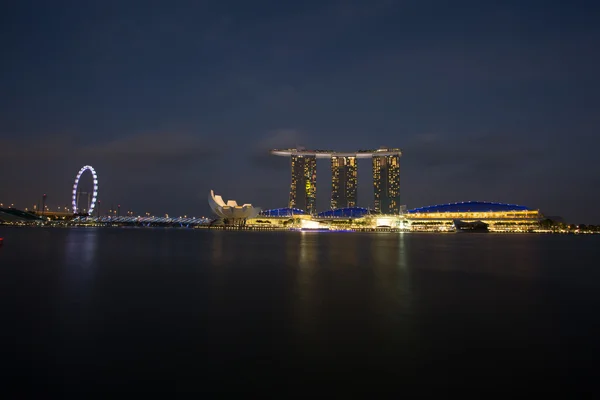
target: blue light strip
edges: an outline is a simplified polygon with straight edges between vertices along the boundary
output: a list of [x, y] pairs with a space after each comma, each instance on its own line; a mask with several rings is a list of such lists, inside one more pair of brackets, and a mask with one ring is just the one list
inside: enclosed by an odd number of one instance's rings
[[459, 202], [428, 206], [412, 209], [406, 212], [411, 213], [445, 212], [489, 212], [512, 211], [527, 211], [531, 209], [527, 207], [514, 204], [510, 204], [494, 202], [486, 202], [469, 201], [465, 202]]

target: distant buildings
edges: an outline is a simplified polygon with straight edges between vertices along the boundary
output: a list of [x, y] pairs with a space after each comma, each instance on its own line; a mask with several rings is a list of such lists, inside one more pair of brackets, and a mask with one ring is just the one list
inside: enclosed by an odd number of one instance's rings
[[291, 163], [291, 180], [289, 200], [289, 207], [305, 210], [310, 215], [316, 215], [316, 162], [318, 158], [330, 159], [332, 176], [331, 181], [331, 209], [357, 207], [358, 173], [357, 158], [372, 158], [375, 208], [376, 212], [387, 214], [398, 214], [400, 210], [400, 170], [399, 159], [402, 153], [399, 149], [381, 148], [377, 150], [361, 150], [351, 153], [344, 153], [325, 150], [310, 150], [298, 149], [270, 150], [273, 155], [290, 157]]
[[331, 156], [332, 183], [331, 200], [331, 209], [351, 207], [355, 207], [357, 203], [357, 161], [355, 156]]
[[393, 154], [379, 155], [374, 154], [372, 162], [373, 166], [374, 202], [374, 208], [376, 212], [380, 212], [384, 214], [398, 214], [400, 205], [400, 165], [399, 163], [400, 153]]
[[[539, 210], [513, 204], [470, 201], [415, 208], [407, 211], [405, 206], [401, 206], [400, 173], [400, 159], [402, 152], [396, 148], [382, 148], [375, 150], [361, 150], [349, 153], [344, 153], [327, 150], [312, 150], [298, 149], [270, 150], [273, 155], [291, 157], [291, 178], [289, 207], [263, 211], [256, 219], [249, 219], [249, 225], [263, 228], [294, 227], [300, 229], [350, 230], [389, 229], [402, 231], [453, 232], [485, 231], [498, 232], [530, 232], [538, 230], [543, 216]], [[330, 160], [331, 169], [331, 189], [330, 210], [316, 211], [316, 168], [318, 158]], [[358, 187], [358, 167], [357, 160], [361, 158], [370, 158], [372, 162], [373, 192], [373, 209], [358, 207], [357, 191]]]
[[291, 170], [292, 174], [289, 201], [289, 208], [298, 208], [306, 211], [311, 214], [316, 213], [316, 157], [312, 155], [291, 155]]
[[542, 213], [538, 210], [521, 205], [490, 202], [467, 201], [422, 207], [408, 210], [405, 216], [407, 223], [411, 231], [459, 231], [470, 228], [469, 224], [485, 224], [485, 229], [494, 232], [524, 232], [533, 231], [539, 228], [539, 224], [543, 217]]
[[473, 201], [452, 203], [416, 208], [397, 215], [384, 215], [365, 208], [356, 207], [342, 208], [324, 211], [314, 215], [309, 215], [301, 210], [285, 208], [262, 211], [257, 218], [247, 220], [249, 226], [273, 229], [287, 228], [292, 229], [347, 230], [362, 231], [385, 229], [409, 232], [540, 232], [540, 222], [544, 217], [539, 210], [519, 205], [511, 204]]

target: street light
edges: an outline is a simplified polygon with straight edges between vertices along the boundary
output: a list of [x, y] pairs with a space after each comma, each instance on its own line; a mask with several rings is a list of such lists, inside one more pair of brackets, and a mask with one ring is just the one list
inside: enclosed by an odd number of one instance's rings
[[45, 210], [45, 204], [47, 195], [45, 194], [43, 194], [42, 205], [42, 216], [44, 216]]

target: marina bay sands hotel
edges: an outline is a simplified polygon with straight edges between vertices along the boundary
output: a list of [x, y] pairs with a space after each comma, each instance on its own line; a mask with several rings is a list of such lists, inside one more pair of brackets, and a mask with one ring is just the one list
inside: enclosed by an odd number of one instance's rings
[[351, 207], [357, 207], [357, 159], [366, 158], [372, 158], [372, 166], [374, 193], [374, 205], [375, 211], [385, 214], [398, 214], [400, 206], [400, 183], [399, 178], [400, 170], [399, 159], [402, 153], [398, 148], [381, 148], [377, 150], [361, 150], [349, 153], [344, 153], [325, 150], [283, 149], [274, 149], [270, 151], [272, 155], [291, 157], [291, 183], [289, 201], [289, 207], [302, 209], [310, 214], [316, 214], [316, 158], [331, 159], [332, 182], [331, 201], [331, 209]]

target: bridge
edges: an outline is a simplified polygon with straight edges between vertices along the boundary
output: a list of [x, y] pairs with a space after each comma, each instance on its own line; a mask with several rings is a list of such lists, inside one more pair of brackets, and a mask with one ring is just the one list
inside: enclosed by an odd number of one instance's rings
[[82, 216], [74, 216], [68, 213], [60, 213], [65, 215], [67, 218], [56, 218], [59, 213], [48, 213], [48, 211], [42, 219], [41, 213], [27, 212], [11, 208], [0, 208], [0, 223], [19, 224], [37, 224], [45, 222], [47, 218], [55, 220], [52, 222], [67, 225], [89, 225], [94, 224], [150, 227], [154, 226], [175, 227], [191, 227], [203, 225], [209, 226], [214, 223], [214, 219], [203, 217], [178, 217], [172, 218], [166, 217], [144, 216], [102, 216], [98, 217]]
[[[78, 225], [88, 225], [92, 224], [113, 225], [148, 226], [170, 226], [191, 227], [203, 225], [209, 226], [215, 222], [215, 218], [198, 217], [159, 217], [147, 215], [143, 216], [128, 215], [124, 216], [114, 215], [99, 215], [93, 216], [98, 194], [98, 176], [92, 166], [86, 165], [80, 169], [75, 179], [72, 191], [72, 211], [64, 210], [53, 211], [47, 210], [45, 205], [46, 197], [44, 193], [41, 210], [23, 211], [12, 208], [0, 208], [0, 223], [45, 223], [51, 220], [53, 224]], [[86, 171], [91, 172], [93, 187], [93, 197], [88, 196], [88, 202], [82, 205], [79, 204], [78, 188], [82, 175]]]
[[41, 218], [30, 212], [27, 212], [13, 208], [0, 208], [0, 223], [38, 223], [43, 221]]
[[42, 217], [58, 219], [62, 218], [63, 219], [69, 219], [73, 217], [73, 213], [72, 212], [64, 211], [51, 211], [47, 210], [43, 212], [38, 210], [34, 210], [29, 212], [39, 217]]
[[90, 224], [94, 223], [99, 224], [110, 224], [140, 226], [172, 226], [191, 227], [201, 225], [209, 225], [213, 220], [213, 219], [202, 217], [198, 218], [194, 217], [178, 217], [172, 218], [168, 217], [142, 216], [102, 216], [98, 217], [76, 217], [72, 219], [72, 223]]

